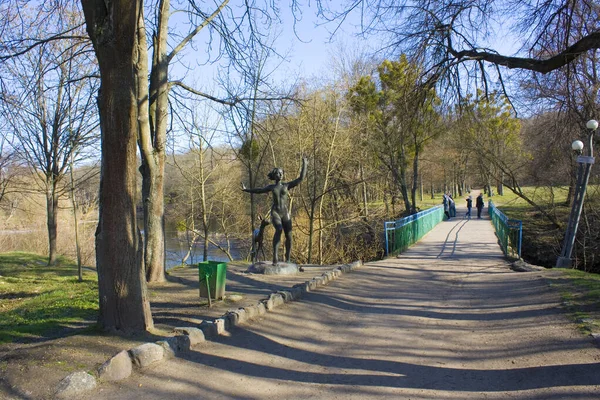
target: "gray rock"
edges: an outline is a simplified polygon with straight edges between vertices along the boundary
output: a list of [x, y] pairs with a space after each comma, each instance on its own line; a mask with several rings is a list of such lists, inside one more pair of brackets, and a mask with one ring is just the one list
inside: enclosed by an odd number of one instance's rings
[[600, 348], [600, 333], [591, 333], [590, 335], [592, 338], [595, 345]]
[[177, 350], [176, 348], [177, 346], [175, 339], [177, 337], [173, 337], [171, 338], [167, 338], [163, 340], [155, 342], [155, 343], [163, 348], [163, 356], [166, 360], [167, 359], [175, 357]]
[[258, 317], [258, 310], [256, 306], [255, 305], [251, 305], [253, 306], [244, 307], [247, 319], [249, 320], [254, 319], [257, 315]]
[[214, 323], [216, 327], [217, 335], [221, 335], [226, 332], [225, 326], [226, 328], [226, 319], [222, 317], [220, 318], [215, 319]]
[[263, 300], [263, 304], [264, 304], [266, 309], [269, 311], [273, 310], [274, 306], [274, 303], [272, 298], [270, 297], [267, 299]]
[[132, 371], [132, 361], [127, 351], [123, 350], [102, 364], [98, 370], [98, 378], [104, 381], [118, 381], [126, 378], [130, 376]]
[[266, 314], [267, 310], [264, 303], [261, 301], [262, 302], [258, 302], [256, 306], [257, 307], [258, 315], [262, 315]]
[[293, 275], [299, 273], [299, 268], [297, 264], [293, 263], [278, 263], [278, 264], [265, 267], [265, 275]]
[[300, 289], [303, 293], [308, 292], [310, 292], [310, 285], [309, 281], [306, 281], [306, 282], [295, 285], [295, 286], [300, 288]]
[[96, 379], [88, 373], [84, 371], [79, 371], [71, 374], [64, 378], [59, 384], [56, 392], [55, 393], [55, 397], [59, 399], [69, 399], [78, 398], [81, 394], [96, 388]]
[[246, 311], [244, 308], [240, 308], [234, 311], [238, 316], [239, 324], [242, 324], [248, 321], [248, 316]]
[[144, 368], [154, 363], [162, 360], [164, 356], [164, 351], [163, 347], [157, 344], [153, 343], [145, 343], [129, 350], [129, 354], [131, 358], [134, 365], [140, 368]]
[[547, 269], [543, 267], [530, 264], [522, 260], [516, 260], [510, 264], [510, 268], [514, 271], [519, 272], [529, 272], [542, 271]]
[[204, 321], [200, 324], [199, 329], [201, 329], [204, 334], [205, 338], [208, 338], [213, 337], [218, 335], [217, 330], [217, 328], [213, 321]]
[[283, 297], [284, 302], [289, 302], [293, 300], [293, 297], [291, 292], [287, 290], [284, 290], [276, 292]]
[[272, 293], [270, 296], [271, 301], [272, 299], [273, 304], [273, 308], [275, 308], [285, 303], [284, 299], [282, 295], [278, 293]]
[[262, 274], [269, 275], [290, 275], [299, 273], [299, 268], [297, 264], [293, 263], [280, 262], [275, 265], [269, 262], [262, 261], [251, 265], [246, 271], [248, 273]]
[[224, 316], [228, 322], [228, 326], [231, 327], [236, 327], [236, 326], [240, 325], [238, 312], [232, 311], [228, 311]]
[[174, 329], [174, 333], [188, 336], [189, 340], [189, 346], [192, 347], [196, 345], [205, 341], [205, 336], [202, 330], [198, 328], [192, 327], [178, 327]]
[[301, 287], [297, 286], [293, 288], [292, 288], [291, 292], [293, 301], [294, 300], [297, 300], [301, 298], [302, 296], [302, 291]]

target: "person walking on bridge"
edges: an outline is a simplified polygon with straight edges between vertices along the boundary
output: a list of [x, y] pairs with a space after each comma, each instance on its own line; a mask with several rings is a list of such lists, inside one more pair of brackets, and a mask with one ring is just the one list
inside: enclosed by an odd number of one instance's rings
[[447, 220], [451, 219], [450, 218], [449, 210], [450, 202], [449, 197], [447, 193], [444, 193], [443, 196], [443, 204], [444, 212], [446, 216]]
[[449, 203], [449, 214], [452, 218], [456, 217], [456, 205], [454, 200], [451, 194], [448, 195]]
[[466, 200], [467, 206], [467, 212], [465, 216], [465, 217], [469, 219], [471, 218], [472, 202], [472, 196], [468, 196]]
[[483, 211], [484, 205], [483, 194], [481, 193], [477, 196], [476, 200], [477, 216], [478, 219], [481, 219], [482, 209]]

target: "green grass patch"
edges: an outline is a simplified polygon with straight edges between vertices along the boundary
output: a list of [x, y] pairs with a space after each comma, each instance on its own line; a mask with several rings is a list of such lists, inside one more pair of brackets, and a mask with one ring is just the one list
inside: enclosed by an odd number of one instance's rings
[[584, 290], [585, 294], [585, 298], [589, 299], [592, 302], [597, 302], [600, 306], [600, 275], [591, 273], [584, 272], [579, 270], [568, 269], [563, 272], [576, 286]]
[[[547, 206], [564, 204], [566, 200], [568, 192], [568, 187], [564, 186], [555, 186], [553, 187], [545, 186], [539, 187], [523, 187], [522, 190], [525, 195], [536, 203]], [[531, 207], [527, 202], [508, 189], [504, 189], [504, 193], [502, 196], [496, 195], [491, 197], [492, 201], [498, 206], [509, 206], [518, 208], [519, 206]]]
[[25, 341], [60, 335], [66, 331], [78, 328], [89, 328], [98, 317], [98, 293], [97, 276], [94, 271], [84, 271], [82, 283], [78, 281], [76, 264], [63, 258], [59, 259], [55, 266], [46, 266], [47, 258], [35, 254], [18, 252], [0, 254], [0, 344], [15, 341]]
[[417, 207], [421, 210], [425, 210], [441, 204], [443, 203], [442, 194], [440, 193], [441, 194], [436, 194], [434, 195], [434, 199], [431, 199], [431, 195], [429, 194], [424, 194], [423, 200], [417, 201]]
[[580, 330], [584, 333], [596, 333], [600, 332], [600, 275], [573, 269], [562, 270], [562, 276], [567, 279], [554, 280], [553, 286], [557, 288], [562, 297], [563, 303]]

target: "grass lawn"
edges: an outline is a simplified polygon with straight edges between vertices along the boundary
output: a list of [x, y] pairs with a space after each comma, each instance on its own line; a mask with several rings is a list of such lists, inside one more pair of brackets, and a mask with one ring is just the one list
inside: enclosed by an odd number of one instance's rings
[[424, 194], [423, 199], [422, 201], [418, 201], [418, 206], [421, 210], [425, 210], [442, 204], [442, 193], [437, 193], [434, 195], [434, 199], [431, 199], [431, 195], [429, 192], [428, 194]]
[[60, 258], [56, 266], [46, 266], [47, 258], [35, 254], [18, 252], [0, 254], [0, 343], [28, 341], [43, 337], [62, 336], [65, 330], [93, 325], [98, 313], [98, 294], [97, 275], [95, 271], [84, 270], [83, 281], [78, 281], [76, 263]]
[[553, 281], [552, 285], [561, 295], [565, 306], [574, 322], [576, 323], [580, 331], [587, 334], [592, 333], [600, 333], [600, 275], [572, 269], [561, 270], [562, 274], [566, 279]]

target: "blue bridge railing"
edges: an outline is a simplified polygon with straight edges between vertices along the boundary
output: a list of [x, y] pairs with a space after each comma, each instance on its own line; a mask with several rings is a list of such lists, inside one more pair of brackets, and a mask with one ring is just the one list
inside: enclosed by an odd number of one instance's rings
[[396, 221], [389, 221], [384, 223], [385, 231], [385, 244], [386, 255], [396, 255], [405, 250], [420, 239], [440, 222], [444, 219], [443, 205], [440, 205], [403, 218]]
[[521, 257], [522, 231], [522, 221], [518, 220], [510, 219], [496, 207], [490, 199], [488, 206], [488, 211], [496, 231], [496, 233], [503, 251], [508, 256], [515, 256], [520, 259]]

